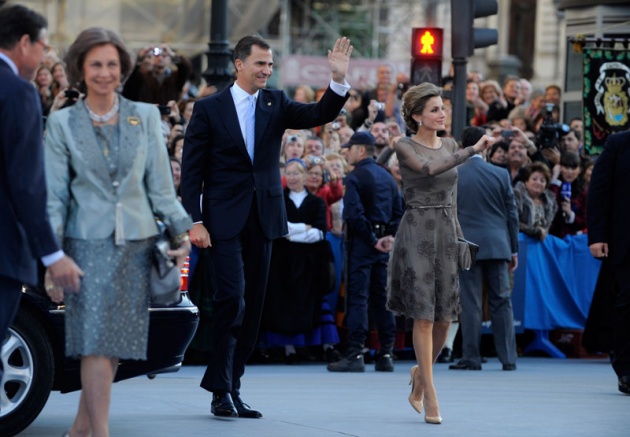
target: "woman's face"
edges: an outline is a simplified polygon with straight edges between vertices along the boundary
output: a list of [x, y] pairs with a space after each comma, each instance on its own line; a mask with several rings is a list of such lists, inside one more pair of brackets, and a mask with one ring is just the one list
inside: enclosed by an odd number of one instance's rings
[[581, 169], [580, 166], [574, 167], [568, 167], [561, 165], [560, 170], [563, 180], [570, 183], [574, 182], [578, 177]]
[[175, 147], [174, 149], [173, 156], [177, 158], [181, 163], [182, 159], [183, 151], [184, 139], [182, 138], [175, 143]]
[[590, 182], [593, 169], [593, 167], [594, 166], [590, 165], [585, 169], [584, 175], [584, 179], [586, 184], [588, 185]]
[[305, 172], [304, 168], [298, 162], [293, 162], [288, 164], [285, 168], [285, 174], [286, 184], [288, 188], [292, 191], [296, 192], [300, 192], [304, 190], [305, 184]]
[[324, 176], [324, 171], [321, 165], [314, 165], [307, 169], [306, 186], [310, 192], [315, 193], [323, 184], [324, 179], [323, 174]]
[[302, 103], [310, 103], [306, 94], [306, 91], [302, 88], [298, 88], [295, 90], [294, 101]]
[[111, 95], [115, 92], [121, 81], [121, 65], [118, 51], [111, 43], [94, 47], [87, 52], [83, 65], [83, 73], [88, 95], [101, 96], [101, 97]]
[[171, 160], [170, 162], [171, 164], [171, 168], [173, 176], [173, 180], [175, 188], [179, 188], [181, 180], [181, 167], [179, 163]]
[[60, 64], [56, 64], [53, 68], [52, 75], [54, 79], [57, 83], [61, 83], [67, 81], [66, 74], [64, 67]]
[[544, 175], [540, 172], [534, 170], [525, 184], [525, 185], [529, 195], [533, 199], [538, 199], [543, 193], [547, 185], [547, 181]]
[[301, 158], [304, 154], [304, 145], [298, 140], [294, 141], [288, 141], [285, 146], [285, 161], [293, 158]]
[[473, 102], [477, 100], [479, 96], [479, 85], [475, 82], [468, 82], [466, 88], [466, 100], [469, 102]]
[[446, 114], [444, 105], [441, 97], [437, 96], [431, 98], [426, 102], [426, 106], [420, 116], [413, 115], [416, 121], [420, 120], [422, 122], [422, 126], [426, 129], [438, 131], [439, 130], [444, 130], [445, 128]]
[[502, 148], [498, 147], [492, 156], [491, 161], [496, 164], [503, 165], [507, 165], [508, 161], [508, 155], [506, 151]]
[[40, 88], [49, 87], [52, 83], [53, 77], [49, 69], [47, 68], [40, 68], [37, 73], [36, 80], [36, 81]]
[[402, 187], [402, 179], [399, 162], [397, 161], [390, 166], [389, 165], [389, 170], [397, 184]]
[[193, 100], [192, 102], [188, 102], [185, 106], [184, 112], [183, 115], [184, 119], [189, 121], [190, 120], [192, 115], [193, 109], [195, 103]]
[[345, 173], [344, 166], [341, 160], [339, 159], [335, 159], [328, 162], [332, 171], [339, 179], [343, 179], [345, 177]]
[[496, 91], [493, 87], [489, 86], [485, 87], [482, 93], [482, 97], [483, 101], [487, 104], [489, 104], [495, 101], [498, 97], [498, 95]]

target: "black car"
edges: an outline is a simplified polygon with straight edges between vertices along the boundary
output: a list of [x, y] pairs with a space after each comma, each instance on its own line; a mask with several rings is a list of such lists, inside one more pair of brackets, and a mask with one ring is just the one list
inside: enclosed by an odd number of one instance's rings
[[[19, 311], [2, 345], [1, 359], [4, 365], [4, 373], [0, 387], [0, 428], [2, 436], [11, 436], [17, 434], [35, 420], [43, 408], [52, 389], [64, 393], [81, 389], [80, 360], [64, 357], [64, 306], [53, 303], [41, 288], [24, 287]], [[190, 300], [187, 293], [188, 267], [187, 263], [182, 270], [182, 299], [177, 305], [165, 306], [151, 305], [147, 361], [121, 360], [116, 375], [115, 382], [142, 375], [152, 377], [157, 374], [178, 371], [183, 361], [185, 351], [193, 337], [199, 322], [199, 313], [197, 308]]]

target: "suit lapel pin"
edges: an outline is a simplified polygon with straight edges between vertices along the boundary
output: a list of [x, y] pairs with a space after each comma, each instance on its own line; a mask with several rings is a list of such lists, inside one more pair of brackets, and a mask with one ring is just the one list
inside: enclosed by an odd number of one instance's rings
[[271, 102], [267, 102], [267, 106], [271, 106]]
[[127, 119], [127, 121], [130, 125], [135, 126], [139, 125], [140, 123], [140, 119], [134, 116], [129, 116]]

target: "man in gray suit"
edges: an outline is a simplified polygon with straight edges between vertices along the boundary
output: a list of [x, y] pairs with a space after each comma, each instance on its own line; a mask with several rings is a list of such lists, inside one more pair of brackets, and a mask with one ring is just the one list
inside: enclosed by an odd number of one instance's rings
[[[460, 272], [460, 291], [462, 310], [460, 317], [463, 343], [463, 359], [448, 368], [454, 370], [481, 370], [480, 344], [482, 321], [482, 284], [486, 282], [495, 348], [504, 370], [516, 370], [516, 348], [510, 285], [508, 272], [514, 271], [517, 267], [518, 237], [519, 222], [509, 173], [504, 169], [485, 162], [479, 154], [474, 156], [458, 168], [458, 195], [457, 202], [458, 218], [465, 237], [480, 246], [475, 265], [469, 270]], [[462, 143], [464, 147], [475, 144], [486, 132], [478, 127], [469, 127], [463, 131]]]

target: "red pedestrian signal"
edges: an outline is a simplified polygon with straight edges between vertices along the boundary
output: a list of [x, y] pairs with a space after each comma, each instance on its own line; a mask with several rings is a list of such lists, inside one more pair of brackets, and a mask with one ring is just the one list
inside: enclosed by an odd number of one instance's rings
[[416, 59], [421, 58], [442, 59], [443, 49], [443, 28], [412, 28], [412, 57]]

